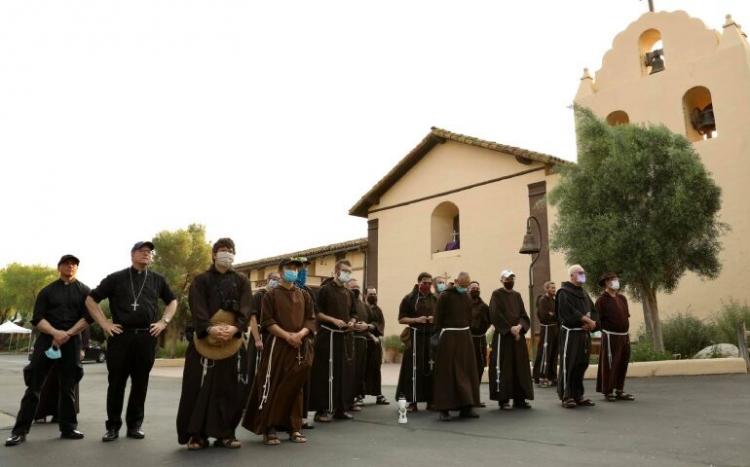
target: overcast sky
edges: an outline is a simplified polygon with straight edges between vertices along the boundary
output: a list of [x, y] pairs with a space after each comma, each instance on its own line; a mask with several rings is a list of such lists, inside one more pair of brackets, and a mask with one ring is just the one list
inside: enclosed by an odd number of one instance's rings
[[[209, 238], [234, 237], [239, 262], [365, 236], [366, 221], [347, 216], [348, 209], [434, 126], [571, 159], [575, 158], [572, 115], [569, 109], [584, 66], [597, 69], [614, 36], [648, 9], [646, 0], [515, 1], [364, 1], [99, 0], [1, 0], [0, 9], [0, 266], [12, 262], [54, 264], [64, 252], [81, 257], [80, 278], [94, 287], [105, 274], [129, 265], [129, 247], [136, 241], [195, 222], [206, 224]], [[726, 12], [750, 28], [750, 3], [746, 0], [655, 0], [658, 10], [682, 9], [720, 30]]]

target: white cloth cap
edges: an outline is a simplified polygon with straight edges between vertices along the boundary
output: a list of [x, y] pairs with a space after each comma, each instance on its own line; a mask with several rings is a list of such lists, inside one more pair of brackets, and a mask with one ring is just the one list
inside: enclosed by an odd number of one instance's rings
[[509, 270], [503, 270], [501, 273], [501, 277], [500, 275], [501, 280], [513, 276], [515, 276], [515, 273], [511, 270], [507, 269]]

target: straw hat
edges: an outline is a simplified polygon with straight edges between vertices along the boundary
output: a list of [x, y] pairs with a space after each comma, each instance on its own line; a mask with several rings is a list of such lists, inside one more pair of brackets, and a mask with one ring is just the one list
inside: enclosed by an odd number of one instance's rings
[[[220, 341], [210, 334], [204, 338], [199, 338], [194, 334], [193, 342], [198, 353], [205, 358], [213, 360], [222, 360], [230, 357], [236, 354], [240, 349], [244, 342], [244, 338], [232, 338], [228, 341], [224, 342]], [[227, 324], [236, 326], [236, 316], [234, 313], [219, 309], [210, 319], [210, 325]]]

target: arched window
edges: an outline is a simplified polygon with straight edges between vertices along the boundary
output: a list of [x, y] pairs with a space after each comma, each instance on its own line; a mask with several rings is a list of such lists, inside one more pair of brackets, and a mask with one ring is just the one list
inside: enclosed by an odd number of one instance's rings
[[665, 70], [665, 62], [663, 44], [660, 31], [654, 29], [649, 29], [642, 33], [639, 39], [639, 45], [642, 70], [643, 75], [651, 75]]
[[433, 212], [431, 218], [431, 253], [460, 249], [460, 224], [458, 207], [453, 202], [443, 202], [436, 207]]
[[686, 136], [693, 142], [717, 137], [718, 135], [711, 95], [710, 90], [703, 86], [696, 86], [687, 91], [683, 97], [683, 109], [685, 117], [686, 131]]
[[629, 117], [627, 113], [621, 110], [617, 110], [610, 113], [606, 118], [607, 123], [611, 126], [621, 125], [622, 124], [629, 124]]

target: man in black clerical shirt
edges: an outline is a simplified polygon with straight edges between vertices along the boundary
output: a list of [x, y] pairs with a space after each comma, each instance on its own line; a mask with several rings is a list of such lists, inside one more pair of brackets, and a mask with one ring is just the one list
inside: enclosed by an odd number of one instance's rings
[[[157, 337], [166, 327], [176, 311], [177, 301], [163, 276], [148, 269], [152, 259], [154, 247], [153, 243], [146, 241], [136, 243], [131, 250], [131, 267], [108, 275], [88, 296], [86, 303], [89, 312], [109, 337], [107, 344], [107, 361], [108, 377], [106, 433], [101, 440], [106, 442], [118, 439], [122, 421], [121, 416], [127, 379], [131, 379], [131, 387], [126, 415], [127, 437], [141, 439], [146, 436], [141, 429], [149, 375], [154, 362]], [[109, 299], [112, 321], [107, 319], [98, 304], [105, 299]], [[158, 298], [166, 304], [162, 317], [158, 316]]]
[[81, 439], [85, 436], [77, 430], [77, 419], [75, 407], [75, 386], [84, 373], [80, 361], [81, 341], [79, 333], [87, 327], [91, 319], [86, 311], [84, 303], [90, 289], [75, 278], [80, 260], [72, 255], [64, 255], [58, 263], [59, 279], [43, 288], [36, 298], [32, 323], [40, 333], [35, 343], [31, 361], [24, 369], [24, 379], [27, 386], [11, 436], [6, 441], [5, 446], [15, 446], [24, 442], [33, 421], [42, 388], [51, 368], [56, 365], [59, 382], [59, 408], [58, 419], [62, 439]]

